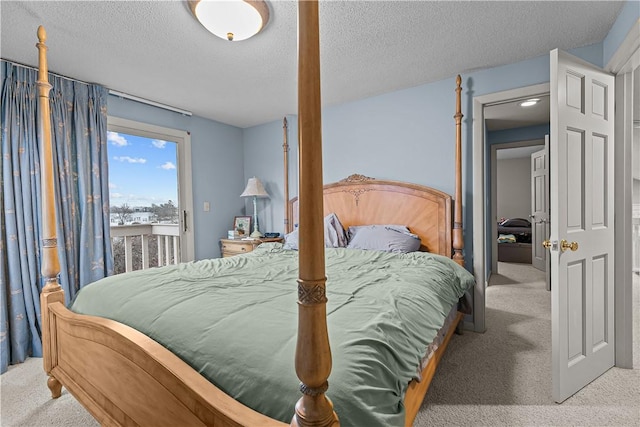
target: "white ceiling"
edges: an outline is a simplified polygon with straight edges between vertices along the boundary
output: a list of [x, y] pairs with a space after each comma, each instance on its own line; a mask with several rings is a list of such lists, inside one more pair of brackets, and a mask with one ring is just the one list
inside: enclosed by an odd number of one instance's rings
[[[192, 16], [185, 1], [10, 1], [4, 0], [0, 2], [1, 22], [1, 58], [33, 66], [37, 66], [36, 31], [38, 25], [44, 25], [48, 33], [50, 70], [61, 75], [104, 85], [108, 88], [190, 111], [196, 115], [240, 127], [246, 127], [280, 119], [283, 115], [297, 113], [296, 3], [291, 1], [270, 1], [271, 21], [262, 33], [248, 41], [228, 42], [211, 35]], [[624, 1], [468, 1], [321, 1], [320, 12], [323, 105], [333, 105], [439, 80], [480, 69], [493, 67], [547, 54], [553, 48], [570, 49], [601, 42], [608, 33]]]
[[550, 122], [550, 95], [534, 97], [540, 100], [534, 106], [523, 107], [519, 104], [526, 99], [522, 99], [489, 106], [485, 108], [484, 115], [486, 127], [490, 131], [510, 129], [544, 124]]

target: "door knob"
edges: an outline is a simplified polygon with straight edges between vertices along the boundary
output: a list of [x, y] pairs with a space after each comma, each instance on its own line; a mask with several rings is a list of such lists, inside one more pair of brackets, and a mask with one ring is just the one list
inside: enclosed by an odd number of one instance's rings
[[550, 249], [552, 245], [552, 243], [549, 239], [542, 241], [542, 246], [546, 248], [546, 249]]
[[577, 251], [578, 247], [579, 247], [578, 243], [574, 241], [570, 243], [566, 240], [562, 239], [560, 243], [561, 250], [564, 252], [568, 249], [572, 251]]

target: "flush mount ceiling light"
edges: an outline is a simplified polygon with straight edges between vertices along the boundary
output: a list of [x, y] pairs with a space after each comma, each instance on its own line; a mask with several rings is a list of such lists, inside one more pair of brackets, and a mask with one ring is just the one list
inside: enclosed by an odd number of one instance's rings
[[533, 98], [535, 99], [529, 99], [525, 101], [520, 103], [520, 106], [525, 107], [527, 107], [535, 105], [541, 100], [537, 98]]
[[247, 39], [257, 34], [267, 25], [269, 18], [269, 8], [267, 4], [264, 0], [189, 0], [188, 3], [193, 14], [204, 27], [209, 31], [220, 38], [231, 41], [239, 41]]

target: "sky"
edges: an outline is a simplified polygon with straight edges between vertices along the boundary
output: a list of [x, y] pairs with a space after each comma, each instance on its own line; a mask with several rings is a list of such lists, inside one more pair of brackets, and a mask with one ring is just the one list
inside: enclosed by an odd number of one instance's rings
[[110, 206], [121, 206], [125, 203], [132, 207], [166, 203], [169, 199], [178, 205], [177, 174], [177, 145], [171, 142], [114, 132], [108, 132], [109, 180]]

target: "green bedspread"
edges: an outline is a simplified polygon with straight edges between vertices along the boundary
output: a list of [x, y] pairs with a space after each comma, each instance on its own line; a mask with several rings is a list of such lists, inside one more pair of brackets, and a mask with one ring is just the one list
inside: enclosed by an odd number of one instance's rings
[[[300, 395], [294, 365], [297, 325], [297, 251], [284, 250], [279, 243], [261, 245], [249, 254], [228, 258], [207, 260], [133, 272], [107, 278], [83, 287], [70, 308], [75, 312], [113, 319], [137, 329], [162, 344], [227, 393], [247, 406], [276, 419], [289, 423]], [[350, 249], [326, 249], [327, 291], [327, 317], [333, 360], [328, 393], [342, 424], [348, 426], [402, 425], [404, 421], [403, 395], [411, 379], [415, 377], [420, 361], [451, 308], [473, 283], [473, 276], [446, 257], [424, 253], [396, 254]]]

